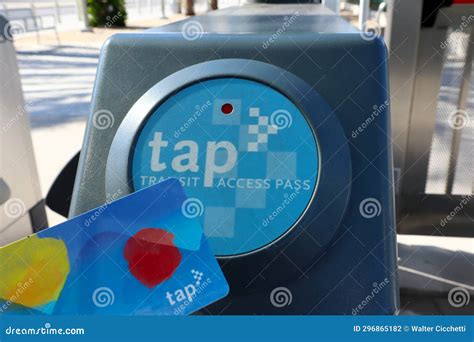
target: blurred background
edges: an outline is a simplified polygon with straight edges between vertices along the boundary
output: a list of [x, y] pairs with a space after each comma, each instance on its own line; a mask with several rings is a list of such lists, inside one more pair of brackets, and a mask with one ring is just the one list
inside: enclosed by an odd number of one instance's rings
[[[388, 1], [328, 1], [322, 2], [360, 30], [383, 37], [390, 51], [391, 103], [398, 219], [400, 266], [401, 279], [405, 287], [402, 303], [402, 313], [473, 313], [473, 303], [469, 300], [474, 288], [474, 206], [472, 201], [474, 170], [474, 99], [472, 63], [474, 4], [469, 0], [451, 1], [392, 0]], [[12, 185], [4, 181], [9, 173], [27, 172], [26, 178], [40, 180], [14, 185], [28, 193], [17, 206], [21, 212], [30, 211], [30, 217], [41, 217], [38, 201], [46, 197], [58, 174], [81, 148], [101, 45], [112, 35], [121, 32], [137, 32], [212, 10], [245, 5], [242, 0], [52, 0], [0, 0], [0, 14], [10, 21], [8, 29], [4, 29], [2, 39], [13, 41], [18, 69], [12, 67], [16, 62], [10, 58], [2, 59], [2, 75], [0, 104], [4, 109], [17, 94], [10, 80], [19, 72], [25, 103], [7, 117], [2, 116], [2, 164], [8, 164], [6, 154], [23, 155], [22, 160], [14, 164], [28, 163], [30, 167], [2, 170], [0, 185], [3, 194], [10, 194]], [[464, 304], [457, 306], [448, 301], [444, 293], [455, 287], [463, 288], [468, 293]], [[6, 227], [20, 223], [17, 215], [7, 215], [8, 224], [2, 224], [2, 239], [11, 240], [19, 236], [8, 235]], [[46, 207], [47, 225], [52, 226], [66, 219]], [[14, 124], [22, 119], [31, 124], [31, 148], [28, 126]], [[2, 195], [2, 205], [11, 196]], [[7, 133], [16, 136], [7, 141]]]

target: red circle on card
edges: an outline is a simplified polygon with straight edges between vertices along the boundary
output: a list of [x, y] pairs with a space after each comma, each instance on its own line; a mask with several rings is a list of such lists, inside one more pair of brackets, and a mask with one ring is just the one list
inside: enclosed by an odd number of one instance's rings
[[133, 236], [127, 240], [124, 250], [124, 256], [128, 263], [129, 270], [134, 276], [138, 280], [147, 287], [152, 288], [170, 278], [181, 262], [182, 257], [180, 251], [174, 244], [174, 235], [166, 230], [159, 228], [144, 228], [139, 231]]

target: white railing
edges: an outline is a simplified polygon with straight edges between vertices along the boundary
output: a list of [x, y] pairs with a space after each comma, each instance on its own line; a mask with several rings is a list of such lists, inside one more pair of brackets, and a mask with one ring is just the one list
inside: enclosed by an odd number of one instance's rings
[[78, 1], [74, 0], [35, 0], [33, 1], [21, 0], [0, 1], [0, 12], [2, 13], [11, 20], [14, 18], [19, 16], [19, 12], [25, 13], [25, 9], [33, 10], [34, 14], [38, 17], [54, 17], [56, 23], [62, 23], [64, 18], [67, 16], [69, 18], [74, 15], [79, 19]]

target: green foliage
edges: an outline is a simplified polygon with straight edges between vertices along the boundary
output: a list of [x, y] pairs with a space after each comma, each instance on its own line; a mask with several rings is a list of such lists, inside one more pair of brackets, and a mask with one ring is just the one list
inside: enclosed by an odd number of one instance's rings
[[87, 0], [87, 4], [89, 16], [90, 25], [94, 27], [125, 27], [126, 25], [125, 20], [126, 22], [127, 15], [125, 7], [125, 0]]

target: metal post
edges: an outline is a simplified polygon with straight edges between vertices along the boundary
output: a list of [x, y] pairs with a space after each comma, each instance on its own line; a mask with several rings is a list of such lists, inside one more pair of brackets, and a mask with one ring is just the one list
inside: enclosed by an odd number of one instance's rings
[[393, 58], [389, 58], [391, 105], [391, 121], [393, 145], [398, 147], [394, 149], [394, 166], [400, 178], [396, 179], [396, 186], [397, 194], [399, 197], [404, 181], [404, 175], [408, 167], [405, 167], [407, 157], [409, 124], [411, 120], [411, 109], [414, 92], [417, 59], [420, 36], [420, 27], [423, 1], [419, 0], [413, 1], [392, 1], [387, 1], [387, 25], [384, 39]]
[[78, 19], [80, 22], [82, 18], [81, 12], [81, 8], [80, 8], [81, 6], [79, 2], [79, 0], [75, 0], [77, 1], [74, 1], [74, 5]]
[[31, 3], [31, 9], [33, 18], [34, 28], [35, 26], [37, 44], [40, 44], [40, 35], [39, 31], [40, 25], [39, 27], [38, 21], [42, 19], [41, 18], [36, 16], [35, 4]]
[[358, 28], [361, 30], [365, 30], [366, 23], [369, 18], [370, 10], [370, 0], [360, 0], [359, 5], [359, 7]]
[[60, 9], [59, 5], [58, 0], [56, 0], [54, 1], [55, 11], [55, 15], [57, 23], [61, 23], [60, 10]]
[[83, 16], [83, 29], [80, 31], [87, 32], [91, 32], [92, 30], [90, 26], [89, 21], [87, 7], [87, 0], [81, 0], [81, 4]]
[[327, 7], [337, 14], [339, 14], [340, 10], [340, 0], [323, 0], [322, 3]]
[[181, 7], [182, 9], [182, 4], [181, 0], [173, 0], [173, 7], [174, 9], [177, 14], [181, 14], [182, 10]]
[[165, 8], [165, 0], [161, 0], [161, 15], [160, 19], [169, 19], [166, 17]]
[[[458, 111], [463, 111], [466, 109], [470, 86], [469, 82], [471, 73], [473, 56], [473, 45], [471, 40], [473, 32], [471, 28], [469, 34], [469, 38], [467, 39], [467, 43], [464, 68], [462, 74], [462, 82], [460, 86], [460, 90], [458, 100]], [[446, 194], [450, 195], [452, 193], [454, 182], [460, 146], [464, 127], [460, 126], [459, 128], [453, 130], [453, 135], [451, 145], [451, 157], [449, 161], [446, 190]]]

